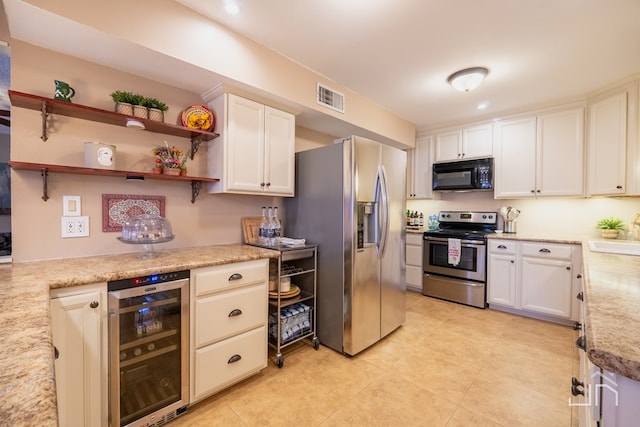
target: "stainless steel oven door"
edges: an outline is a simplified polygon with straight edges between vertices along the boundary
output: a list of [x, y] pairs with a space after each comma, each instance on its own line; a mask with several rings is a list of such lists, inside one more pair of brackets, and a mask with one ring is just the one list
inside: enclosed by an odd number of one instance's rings
[[423, 268], [425, 273], [437, 274], [464, 279], [486, 282], [486, 245], [484, 240], [461, 240], [461, 248], [460, 261], [458, 265], [453, 265], [448, 262], [448, 239], [428, 236], [424, 236], [423, 249]]

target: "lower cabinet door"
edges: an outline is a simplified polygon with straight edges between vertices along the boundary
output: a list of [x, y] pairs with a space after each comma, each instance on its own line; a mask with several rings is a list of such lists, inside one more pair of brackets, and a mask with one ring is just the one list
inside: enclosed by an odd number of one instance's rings
[[207, 396], [258, 371], [267, 366], [267, 341], [266, 328], [264, 325], [258, 328], [205, 347], [196, 350], [195, 355], [194, 388], [194, 400], [198, 400]]
[[567, 319], [571, 319], [572, 295], [572, 283], [571, 262], [557, 260], [522, 257], [521, 280], [521, 309], [551, 315]]
[[489, 305], [496, 304], [512, 308], [516, 308], [516, 272], [515, 255], [490, 254], [489, 258], [489, 262], [487, 286], [488, 299]]

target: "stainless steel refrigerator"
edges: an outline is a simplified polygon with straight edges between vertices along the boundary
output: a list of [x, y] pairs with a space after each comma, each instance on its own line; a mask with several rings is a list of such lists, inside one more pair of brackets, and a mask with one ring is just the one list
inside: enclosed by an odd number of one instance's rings
[[352, 136], [329, 146], [296, 153], [296, 198], [284, 199], [286, 237], [303, 238], [318, 245], [317, 291], [317, 333], [320, 343], [345, 354], [354, 355], [370, 346], [399, 327], [406, 318], [405, 249], [406, 155], [404, 151], [363, 138]]

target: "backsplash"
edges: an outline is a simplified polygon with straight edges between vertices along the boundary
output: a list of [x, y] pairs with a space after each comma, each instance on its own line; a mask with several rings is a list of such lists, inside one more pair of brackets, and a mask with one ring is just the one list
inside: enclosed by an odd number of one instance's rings
[[[503, 206], [509, 206], [519, 209], [521, 213], [518, 218], [517, 231], [521, 233], [527, 233], [581, 236], [596, 238], [600, 238], [600, 231], [594, 228], [596, 223], [600, 218], [613, 216], [622, 219], [627, 225], [636, 213], [640, 211], [640, 197], [605, 197], [583, 198], [551, 198], [529, 199], [493, 199], [493, 192], [470, 192], [466, 193], [441, 193], [441, 200], [407, 200], [407, 209], [421, 211], [426, 215], [435, 214], [442, 210], [475, 210], [498, 211]], [[499, 229], [502, 229], [502, 219], [499, 219]]]

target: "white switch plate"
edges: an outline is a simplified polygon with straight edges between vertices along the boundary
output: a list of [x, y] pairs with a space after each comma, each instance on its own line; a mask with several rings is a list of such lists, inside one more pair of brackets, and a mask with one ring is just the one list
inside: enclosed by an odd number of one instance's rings
[[74, 196], [65, 195], [63, 198], [63, 216], [81, 216], [81, 201], [80, 196]]
[[89, 237], [89, 216], [63, 216], [61, 220], [61, 234], [62, 238], [81, 237]]

